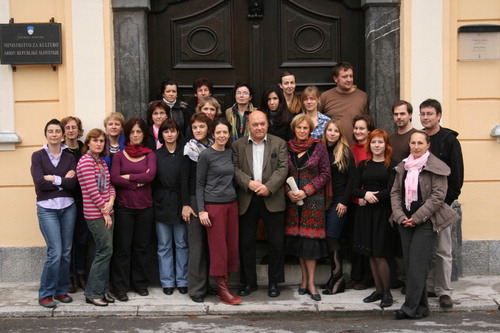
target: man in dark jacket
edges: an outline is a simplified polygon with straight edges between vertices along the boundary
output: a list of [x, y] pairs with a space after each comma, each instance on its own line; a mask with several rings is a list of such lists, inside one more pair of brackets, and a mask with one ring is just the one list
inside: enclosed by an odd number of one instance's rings
[[[447, 164], [451, 168], [451, 173], [448, 177], [448, 188], [445, 200], [446, 204], [450, 205], [459, 197], [463, 183], [464, 177], [464, 171], [463, 158], [460, 144], [457, 139], [458, 133], [454, 131], [440, 126], [440, 122], [442, 115], [441, 104], [436, 100], [432, 99], [428, 99], [420, 104], [420, 120], [425, 130], [430, 136], [431, 141], [430, 152]], [[451, 227], [447, 227], [439, 232], [435, 250], [434, 258], [427, 282], [427, 289], [429, 296], [439, 297], [440, 306], [444, 308], [450, 308], [454, 306], [451, 297], [452, 248], [451, 231]]]

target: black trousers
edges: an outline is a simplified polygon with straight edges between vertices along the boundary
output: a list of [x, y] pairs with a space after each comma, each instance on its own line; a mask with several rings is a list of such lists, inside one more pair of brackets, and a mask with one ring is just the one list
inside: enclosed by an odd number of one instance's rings
[[269, 262], [268, 269], [268, 276], [269, 284], [284, 282], [284, 211], [276, 212], [270, 212], [265, 205], [264, 198], [254, 194], [250, 204], [245, 214], [239, 216], [240, 260], [240, 274], [243, 285], [257, 285], [256, 262], [256, 235], [259, 218], [262, 218], [267, 231], [268, 239], [267, 243], [268, 247]]
[[149, 283], [149, 273], [151, 269], [149, 262], [148, 245], [150, 241], [152, 229], [154, 224], [154, 214], [153, 207], [142, 209], [131, 209], [121, 206], [115, 207], [115, 222], [113, 240], [113, 254], [111, 262], [111, 278], [114, 290], [122, 292], [127, 292], [132, 288], [147, 288]]

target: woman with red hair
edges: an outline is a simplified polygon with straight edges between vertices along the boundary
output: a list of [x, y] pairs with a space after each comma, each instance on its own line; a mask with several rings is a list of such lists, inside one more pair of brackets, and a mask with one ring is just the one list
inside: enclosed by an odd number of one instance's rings
[[356, 212], [354, 227], [353, 249], [357, 252], [368, 257], [376, 288], [374, 292], [362, 301], [369, 303], [381, 300], [380, 307], [392, 307], [393, 301], [390, 289], [390, 270], [387, 259], [394, 255], [395, 241], [394, 231], [389, 223], [391, 212], [390, 192], [394, 181], [394, 174], [393, 169], [397, 164], [391, 159], [392, 149], [387, 132], [381, 129], [376, 129], [370, 133], [366, 147], [368, 158], [360, 162], [356, 171], [352, 193], [354, 197], [359, 198], [359, 206]]

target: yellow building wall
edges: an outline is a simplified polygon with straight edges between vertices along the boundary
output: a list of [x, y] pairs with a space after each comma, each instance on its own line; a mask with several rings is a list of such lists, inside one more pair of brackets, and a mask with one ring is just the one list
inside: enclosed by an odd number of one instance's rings
[[[60, 119], [68, 115], [74, 115], [74, 71], [72, 57], [72, 0], [10, 0], [10, 17], [14, 18], [15, 23], [46, 23], [53, 17], [56, 23], [62, 23], [62, 38], [63, 60], [55, 72], [49, 65], [35, 65], [17, 66], [16, 71], [12, 73], [14, 89], [14, 112], [15, 132], [22, 138], [22, 143], [17, 144], [15, 151], [0, 151], [0, 191], [0, 246], [44, 246], [45, 242], [39, 230], [36, 212], [36, 200], [34, 188], [30, 173], [31, 155], [34, 151], [39, 150], [46, 141], [43, 133], [44, 123], [53, 118]], [[113, 99], [114, 85], [111, 81], [113, 77], [112, 21], [110, 0], [102, 0], [104, 26], [105, 54], [108, 60], [105, 67], [106, 87], [106, 104], [109, 113], [114, 104]], [[103, 109], [102, 119], [105, 114]]]
[[450, 25], [446, 27], [450, 42], [448, 52], [444, 54], [444, 62], [449, 64], [448, 83], [447, 87], [450, 104], [453, 108], [450, 112], [449, 127], [457, 130], [460, 134], [459, 138], [463, 149], [465, 172], [465, 182], [459, 200], [462, 204], [463, 218], [462, 230], [464, 240], [500, 240], [500, 229], [497, 225], [497, 220], [500, 213], [500, 207], [497, 194], [500, 187], [500, 143], [490, 136], [490, 132], [495, 125], [500, 123], [500, 61], [458, 61], [458, 30], [461, 26], [473, 24], [493, 24], [500, 25], [500, 0], [462, 0], [444, 2], [445, 9], [449, 8], [449, 20], [443, 20]]
[[[463, 25], [474, 24], [500, 24], [500, 0], [443, 0], [443, 106], [445, 111], [443, 125], [458, 130], [464, 154], [465, 168], [465, 183], [459, 200], [462, 204], [463, 214], [463, 240], [500, 240], [500, 231], [495, 222], [500, 213], [500, 206], [497, 202], [497, 193], [500, 182], [500, 145], [489, 134], [493, 126], [500, 123], [500, 61], [470, 62], [458, 62], [458, 28]], [[29, 170], [31, 154], [45, 143], [43, 127], [47, 120], [74, 114], [74, 82], [72, 20], [72, 0], [10, 0], [10, 15], [17, 23], [28, 22], [46, 22], [54, 16], [55, 21], [62, 24], [63, 52], [63, 64], [58, 66], [56, 72], [49, 66], [18, 66], [13, 76], [15, 108], [15, 131], [22, 139], [22, 143], [18, 144], [15, 151], [0, 151], [0, 214], [0, 246], [43, 246], [44, 242], [39, 230], [36, 216], [35, 195]], [[410, 69], [412, 34], [411, 4], [413, 0], [403, 0], [401, 9], [401, 97], [411, 101], [412, 74]], [[104, 35], [106, 106], [105, 113], [114, 109], [113, 93], [114, 89], [111, 0], [102, 0], [102, 8]]]
[[[420, 97], [412, 96], [415, 92], [425, 91], [426, 97], [442, 96], [441, 102], [443, 107], [442, 126], [456, 130], [459, 134], [458, 138], [462, 146], [465, 172], [465, 180], [459, 200], [462, 205], [463, 218], [462, 229], [464, 240], [500, 240], [500, 230], [496, 222], [500, 213], [497, 194], [500, 187], [500, 144], [489, 134], [495, 125], [500, 123], [500, 61], [458, 61], [458, 27], [473, 24], [493, 24], [500, 25], [500, 1], [496, 0], [401, 0], [401, 88], [400, 92], [401, 98], [412, 102], [414, 107], [413, 124], [416, 128], [421, 126], [418, 120], [418, 106], [422, 101]], [[411, 64], [421, 56], [434, 51], [435, 44], [429, 45], [413, 39], [415, 29], [419, 29], [420, 24], [432, 25], [435, 31], [442, 27], [442, 74], [437, 74], [431, 70], [433, 64], [419, 62], [418, 69], [426, 73], [425, 80], [416, 77]], [[432, 5], [442, 5], [442, 22], [422, 21], [422, 17], [427, 18], [428, 10], [415, 16], [414, 9]], [[428, 85], [437, 80], [442, 80], [443, 91], [428, 91]]]

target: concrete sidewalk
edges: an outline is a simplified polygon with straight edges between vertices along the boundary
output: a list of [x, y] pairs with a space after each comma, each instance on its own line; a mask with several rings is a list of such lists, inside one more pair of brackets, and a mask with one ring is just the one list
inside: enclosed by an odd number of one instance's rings
[[[394, 310], [399, 309], [405, 298], [398, 289], [393, 289], [394, 304], [391, 308], [382, 309], [378, 306], [379, 302], [369, 304], [363, 303], [362, 299], [372, 292], [374, 288], [361, 291], [351, 290], [335, 295], [322, 295], [322, 301], [318, 302], [313, 301], [308, 295], [298, 295], [297, 287], [285, 286], [281, 287], [281, 296], [277, 298], [271, 298], [267, 296], [267, 287], [263, 286], [256, 292], [244, 298], [244, 302], [236, 306], [232, 306], [221, 303], [216, 296], [207, 296], [204, 303], [195, 303], [186, 295], [179, 294], [177, 290], [170, 297], [164, 294], [160, 287], [149, 288], [150, 296], [142, 297], [132, 292], [128, 293], [130, 300], [126, 302], [116, 302], [106, 307], [97, 307], [86, 303], [81, 289], [76, 293], [71, 295], [74, 299], [73, 303], [65, 304], [59, 303], [55, 309], [47, 309], [40, 306], [37, 301], [37, 294], [38, 284], [32, 283], [0, 283], [0, 318], [17, 317], [64, 317], [117, 316], [129, 317], [134, 316], [194, 316], [217, 315], [270, 315], [280, 313], [343, 314], [373, 314], [378, 315], [390, 313]], [[431, 311], [498, 311], [500, 303], [500, 276], [470, 276], [453, 283], [455, 306], [449, 310], [444, 310], [439, 307], [437, 298], [430, 298]], [[233, 287], [232, 291], [237, 291], [237, 287]]]

